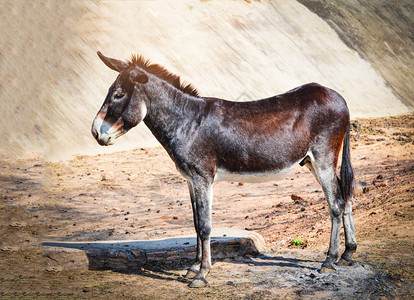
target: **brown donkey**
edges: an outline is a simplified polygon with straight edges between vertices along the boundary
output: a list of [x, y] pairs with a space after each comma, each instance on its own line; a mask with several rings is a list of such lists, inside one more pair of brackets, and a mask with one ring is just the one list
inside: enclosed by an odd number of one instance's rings
[[[212, 218], [213, 182], [221, 180], [259, 182], [277, 179], [291, 170], [298, 164], [308, 167], [321, 185], [329, 205], [331, 220], [331, 232], [329, 250], [325, 261], [322, 265], [321, 272], [335, 272], [334, 264], [338, 258], [341, 220], [344, 224], [346, 248], [338, 264], [352, 265], [351, 257], [357, 246], [352, 212], [353, 172], [350, 161], [349, 138], [350, 119], [346, 102], [337, 92], [315, 83], [307, 84], [283, 94], [260, 100], [247, 102], [234, 102], [221, 99], [200, 97], [195, 89], [189, 85], [185, 86], [180, 83], [180, 78], [158, 65], [152, 63], [140, 56], [135, 56], [128, 62], [106, 57], [98, 52], [99, 57], [110, 68], [120, 73], [109, 90], [105, 100], [92, 125], [92, 133], [100, 145], [112, 145], [115, 139], [143, 121], [166, 150], [176, 165], [177, 170], [187, 179], [192, 203], [194, 223], [197, 235], [197, 248], [196, 261], [189, 269], [186, 276], [193, 279], [189, 287], [202, 287], [207, 284], [206, 277], [211, 268], [210, 237]], [[343, 154], [339, 179], [335, 174], [341, 146]]]

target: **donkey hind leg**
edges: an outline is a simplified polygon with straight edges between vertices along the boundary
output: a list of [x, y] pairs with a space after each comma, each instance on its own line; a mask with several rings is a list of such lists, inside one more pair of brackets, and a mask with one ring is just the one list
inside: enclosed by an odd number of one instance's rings
[[211, 268], [210, 237], [212, 226], [212, 216], [211, 212], [212, 208], [213, 192], [213, 184], [204, 182], [202, 183], [195, 183], [191, 183], [195, 201], [195, 209], [197, 225], [196, 228], [201, 246], [201, 265], [200, 269], [188, 287], [205, 287], [208, 283], [206, 278]]
[[197, 246], [195, 262], [187, 271], [185, 277], [189, 279], [193, 279], [197, 274], [199, 272], [201, 261], [202, 256], [201, 241], [199, 233], [198, 225], [197, 210], [196, 201], [193, 187], [190, 181], [188, 181], [188, 185], [190, 194], [191, 201], [193, 213], [193, 219], [197, 237]]
[[343, 266], [349, 266], [354, 264], [352, 259], [352, 255], [356, 250], [357, 246], [355, 230], [353, 217], [352, 210], [352, 199], [348, 199], [345, 204], [345, 210], [343, 215], [343, 219], [345, 238], [345, 250], [341, 257], [340, 262], [339, 260], [338, 265]]
[[338, 185], [335, 173], [335, 169], [332, 165], [324, 166], [313, 162], [313, 166], [316, 172], [319, 181], [321, 185], [328, 203], [331, 220], [331, 231], [329, 248], [326, 259], [321, 268], [321, 273], [335, 272], [336, 271], [333, 265], [339, 255], [339, 244], [340, 236], [341, 220], [344, 209], [344, 202], [342, 198], [340, 187]]

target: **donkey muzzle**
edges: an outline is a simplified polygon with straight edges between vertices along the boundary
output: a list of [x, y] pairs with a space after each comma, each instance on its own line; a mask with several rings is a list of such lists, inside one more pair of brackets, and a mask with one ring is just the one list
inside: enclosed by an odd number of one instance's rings
[[92, 125], [91, 132], [94, 137], [100, 145], [105, 146], [111, 145], [114, 144], [116, 138], [120, 135], [116, 129], [100, 118], [98, 116], [94, 121]]

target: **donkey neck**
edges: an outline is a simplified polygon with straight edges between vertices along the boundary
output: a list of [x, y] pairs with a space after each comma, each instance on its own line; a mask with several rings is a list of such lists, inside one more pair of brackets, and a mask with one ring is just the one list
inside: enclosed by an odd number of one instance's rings
[[147, 98], [147, 115], [143, 121], [157, 139], [171, 155], [174, 147], [184, 141], [191, 133], [200, 115], [204, 110], [206, 101], [202, 98], [193, 96], [183, 92], [165, 81], [156, 77], [145, 85], [145, 91]]

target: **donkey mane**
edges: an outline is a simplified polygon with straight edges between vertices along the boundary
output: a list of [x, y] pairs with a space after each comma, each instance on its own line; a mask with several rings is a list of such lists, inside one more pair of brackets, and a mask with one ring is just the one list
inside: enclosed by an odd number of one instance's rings
[[128, 61], [129, 66], [133, 65], [143, 69], [148, 72], [166, 81], [184, 93], [188, 94], [192, 96], [199, 97], [199, 93], [196, 88], [195, 88], [190, 84], [188, 84], [181, 82], [180, 76], [172, 73], [159, 64], [152, 64], [149, 59], [144, 58], [142, 55], [137, 54], [132, 56], [130, 61]]

